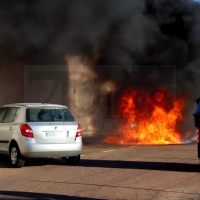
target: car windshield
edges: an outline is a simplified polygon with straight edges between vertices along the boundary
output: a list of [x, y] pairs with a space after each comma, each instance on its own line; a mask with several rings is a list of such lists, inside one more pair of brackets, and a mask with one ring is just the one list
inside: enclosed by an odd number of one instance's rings
[[29, 122], [37, 122], [54, 121], [75, 121], [74, 117], [72, 115], [69, 110], [70, 109], [64, 108], [58, 108], [46, 107], [40, 108], [36, 107], [38, 108], [27, 108], [26, 111], [26, 121]]

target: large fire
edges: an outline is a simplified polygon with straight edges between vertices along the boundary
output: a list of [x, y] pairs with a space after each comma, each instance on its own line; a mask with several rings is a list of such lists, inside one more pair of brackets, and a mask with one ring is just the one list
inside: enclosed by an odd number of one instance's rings
[[176, 144], [181, 143], [181, 138], [179, 133], [177, 132], [176, 127], [177, 122], [183, 120], [182, 111], [184, 106], [183, 99], [179, 98], [175, 100], [172, 105], [168, 110], [166, 107], [166, 94], [162, 91], [156, 90], [151, 95], [147, 95], [144, 99], [140, 97], [140, 92], [134, 89], [130, 88], [125, 90], [120, 99], [119, 104], [119, 111], [126, 122], [117, 129], [120, 135], [112, 134], [105, 138], [104, 142], [108, 143], [123, 144]]

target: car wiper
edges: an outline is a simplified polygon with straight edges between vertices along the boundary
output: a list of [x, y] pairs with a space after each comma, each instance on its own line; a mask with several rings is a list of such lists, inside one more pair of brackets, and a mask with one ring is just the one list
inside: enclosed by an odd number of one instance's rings
[[41, 122], [53, 121], [57, 120], [54, 118], [47, 118], [49, 119], [38, 120]]
[[47, 118], [49, 119], [41, 120], [40, 121], [40, 122], [51, 121], [68, 121], [66, 119], [62, 119], [52, 118]]
[[64, 119], [60, 119], [54, 118], [53, 121], [66, 121]]

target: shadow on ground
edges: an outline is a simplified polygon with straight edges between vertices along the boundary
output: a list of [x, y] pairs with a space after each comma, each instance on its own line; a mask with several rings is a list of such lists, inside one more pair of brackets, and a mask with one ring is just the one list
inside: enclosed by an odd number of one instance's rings
[[[130, 169], [152, 170], [167, 171], [188, 172], [200, 172], [200, 164], [183, 163], [169, 162], [165, 162], [145, 161], [133, 161], [113, 160], [103, 160], [85, 159], [81, 159], [81, 160], [78, 166], [85, 167], [94, 167], [109, 168]], [[26, 160], [26, 163], [24, 167], [34, 166], [51, 165], [67, 165], [66, 161], [62, 159], [54, 158], [42, 158], [40, 159], [30, 159]], [[10, 168], [12, 167], [10, 163], [9, 157], [5, 156], [0, 156], [0, 168]]]
[[93, 198], [80, 197], [74, 196], [61, 195], [55, 194], [38, 193], [26, 192], [9, 191], [8, 191], [0, 191], [0, 199], [32, 199], [30, 200], [38, 199], [56, 199], [63, 200], [61, 199], [78, 200], [90, 200], [95, 198]]
[[[48, 159], [45, 159], [39, 158], [37, 159], [26, 159], [25, 166], [25, 167], [28, 166], [40, 166], [48, 164]], [[12, 165], [10, 163], [10, 157], [5, 155], [0, 155], [0, 168], [12, 168]]]
[[129, 169], [134, 169], [149, 170], [168, 171], [187, 172], [200, 172], [200, 164], [178, 163], [168, 162], [167, 162], [139, 161], [129, 161], [111, 160], [90, 160], [84, 159], [83, 161], [82, 159], [79, 166], [90, 167], [97, 167], [110, 168]]

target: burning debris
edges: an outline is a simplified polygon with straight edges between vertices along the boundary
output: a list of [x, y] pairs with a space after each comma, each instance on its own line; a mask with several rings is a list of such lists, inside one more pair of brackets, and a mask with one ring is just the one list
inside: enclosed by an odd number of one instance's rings
[[183, 120], [182, 111], [184, 107], [183, 99], [180, 98], [173, 102], [173, 106], [168, 110], [166, 107], [166, 102], [163, 101], [164, 99], [163, 93], [158, 93], [156, 99], [154, 99], [150, 96], [145, 97], [145, 99], [142, 99], [139, 90], [137, 90], [130, 88], [123, 92], [122, 96], [119, 102], [119, 111], [121, 115], [125, 120], [125, 124], [121, 126], [118, 130], [120, 134], [119, 136], [114, 134], [105, 138], [104, 142], [108, 143], [123, 144], [177, 144], [181, 143], [181, 136], [176, 130], [176, 123]]

